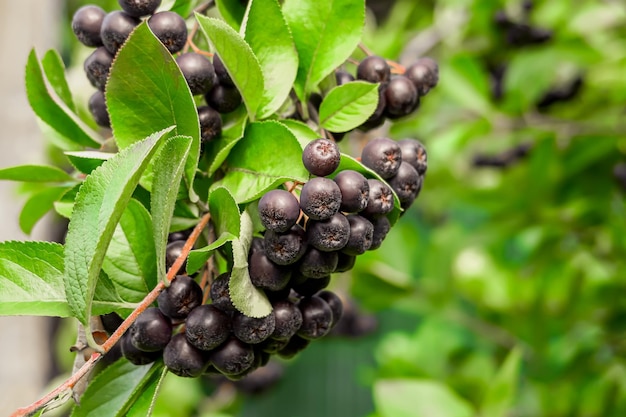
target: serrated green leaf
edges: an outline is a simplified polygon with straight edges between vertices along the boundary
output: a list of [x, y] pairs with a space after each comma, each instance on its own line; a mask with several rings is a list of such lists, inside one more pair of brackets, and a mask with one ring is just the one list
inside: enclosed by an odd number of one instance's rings
[[228, 156], [232, 149], [243, 136], [247, 118], [245, 111], [241, 111], [240, 113], [229, 126], [225, 126], [220, 137], [209, 142], [205, 146], [205, 157], [209, 163], [209, 167], [206, 175], [211, 176], [217, 171]]
[[60, 215], [68, 219], [72, 216], [71, 215], [76, 197], [82, 183], [76, 185], [72, 188], [67, 191], [59, 200], [53, 203], [55, 211]]
[[56, 50], [52, 49], [46, 52], [41, 62], [45, 76], [56, 93], [59, 98], [74, 112], [76, 111], [71, 92], [65, 77], [65, 67], [62, 58]]
[[239, 0], [216, 0], [215, 3], [219, 12], [222, 17], [234, 30], [239, 31], [241, 24], [245, 14], [246, 8], [244, 4]]
[[365, 0], [285, 0], [282, 10], [291, 30], [299, 56], [299, 68], [297, 78], [298, 95], [302, 98], [304, 93], [310, 93], [329, 74], [350, 57], [360, 41], [365, 20]]
[[94, 171], [84, 181], [77, 196], [68, 229], [66, 240], [65, 273], [64, 277], [67, 298], [74, 314], [86, 327], [90, 316], [92, 300], [97, 280], [106, 251], [117, 224], [143, 172], [165, 135], [174, 128], [170, 127], [154, 134], [143, 140], [123, 150]]
[[346, 132], [359, 126], [365, 122], [374, 112], [378, 104], [378, 84], [374, 84], [361, 81], [354, 81], [334, 88], [328, 93], [320, 105], [319, 114], [320, 125], [324, 128], [332, 132]]
[[486, 417], [506, 417], [510, 413], [513, 402], [515, 400], [522, 356], [520, 349], [515, 348], [511, 351], [505, 360], [489, 387], [482, 402], [480, 415]]
[[309, 174], [304, 167], [301, 159], [302, 149], [298, 141], [285, 125], [274, 121], [250, 123], [246, 128], [244, 136], [233, 149], [226, 161], [227, 170], [224, 177], [220, 181], [216, 182], [213, 188], [223, 186], [231, 192], [239, 204], [251, 201], [260, 197], [265, 191], [286, 181], [307, 181]]
[[170, 139], [165, 143], [156, 158], [154, 163], [155, 173], [153, 180], [153, 187], [151, 195], [151, 212], [154, 225], [153, 234], [153, 240], [156, 251], [156, 267], [158, 281], [166, 280], [166, 249], [171, 222], [186, 161], [192, 145], [192, 137], [178, 136]]
[[250, 278], [248, 266], [248, 254], [252, 240], [253, 228], [252, 219], [246, 210], [241, 216], [241, 232], [238, 239], [232, 240], [233, 254], [233, 267], [229, 284], [230, 296], [234, 306], [243, 314], [250, 317], [265, 317], [271, 313], [272, 307], [264, 292], [253, 285]]
[[282, 14], [280, 6], [277, 0], [254, 0], [250, 2], [245, 21], [245, 39], [258, 59], [263, 75], [265, 86], [261, 103], [257, 113], [258, 118], [263, 119], [268, 117], [278, 110], [288, 97], [297, 74], [298, 68], [298, 56], [291, 33]]
[[119, 414], [119, 417], [151, 417], [153, 409], [159, 390], [165, 378], [168, 374], [168, 370], [166, 367], [162, 367], [161, 373], [151, 373], [149, 379], [141, 388], [138, 393], [138, 397], [133, 402], [130, 409], [124, 414]]
[[102, 140], [99, 135], [88, 126], [49, 88], [34, 49], [33, 49], [29, 55], [26, 67], [26, 91], [29, 103], [37, 116], [45, 123], [61, 135], [67, 142], [66, 146], [69, 148], [72, 144], [93, 147], [99, 147]]
[[64, 194], [73, 187], [62, 186], [60, 187], [56, 187], [46, 188], [32, 195], [27, 201], [20, 212], [19, 221], [20, 229], [26, 234], [30, 234], [36, 223], [48, 212], [54, 207], [54, 202], [58, 201]]
[[116, 155], [114, 153], [95, 151], [77, 151], [75, 152], [65, 152], [65, 154], [68, 158], [71, 164], [79, 171], [85, 174], [89, 174], [98, 167], [105, 161]]
[[253, 121], [263, 98], [264, 84], [263, 75], [259, 62], [248, 44], [235, 30], [220, 20], [196, 14], [196, 18], [202, 30], [215, 51], [219, 56], [234, 83], [241, 95], [249, 116]]
[[[180, 70], [174, 59], [164, 46], [152, 33], [146, 24], [141, 24], [134, 31], [119, 52], [111, 68], [106, 90], [106, 99], [114, 135], [120, 149], [124, 149], [154, 132], [175, 125], [172, 135], [188, 136], [192, 138], [192, 144], [185, 167], [185, 177], [191, 200], [197, 199], [192, 186], [200, 151], [200, 133], [196, 107], [192, 95]], [[142, 183], [147, 189], [151, 189], [149, 178], [154, 169], [151, 168]]]
[[68, 173], [56, 167], [51, 166], [33, 165], [21, 165], [19, 166], [11, 167], [0, 169], [0, 180], [6, 180], [26, 182], [35, 182], [39, 183], [56, 182], [63, 182], [76, 181]]
[[321, 136], [305, 123], [295, 120], [290, 119], [286, 119], [279, 122], [286, 126], [297, 139], [303, 150], [309, 142], [316, 139], [320, 138]]

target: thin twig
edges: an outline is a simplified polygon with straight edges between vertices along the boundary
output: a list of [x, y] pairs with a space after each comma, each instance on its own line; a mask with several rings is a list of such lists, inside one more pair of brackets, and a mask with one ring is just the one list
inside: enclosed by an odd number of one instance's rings
[[366, 55], [371, 56], [375, 54], [361, 42], [358, 45], [359, 49], [361, 49]]

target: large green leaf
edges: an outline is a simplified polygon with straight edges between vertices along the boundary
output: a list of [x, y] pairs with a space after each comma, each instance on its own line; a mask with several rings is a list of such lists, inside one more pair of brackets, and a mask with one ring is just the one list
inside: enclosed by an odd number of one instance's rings
[[293, 35], [299, 57], [299, 68], [297, 78], [298, 95], [302, 98], [304, 92], [311, 92], [329, 74], [350, 57], [360, 41], [365, 20], [365, 0], [285, 0], [282, 9]]
[[355, 81], [333, 88], [326, 96], [320, 105], [319, 114], [319, 122], [322, 127], [332, 132], [346, 132], [359, 126], [367, 120], [374, 112], [378, 104], [378, 84], [374, 84], [360, 81]]
[[158, 367], [155, 369], [160, 370], [160, 373], [154, 372], [150, 373], [149, 378], [145, 379], [142, 385], [136, 391], [136, 398], [133, 398], [132, 404], [130, 404], [130, 409], [122, 416], [127, 417], [150, 417], [152, 413], [159, 390], [165, 378], [168, 374], [168, 370], [167, 367]]
[[40, 183], [53, 182], [62, 182], [75, 181], [68, 173], [56, 167], [36, 165], [21, 165], [18, 166], [0, 169], [0, 180], [7, 180], [27, 182], [36, 182]]
[[271, 115], [279, 109], [289, 95], [298, 70], [298, 56], [291, 33], [282, 14], [280, 6], [277, 0], [251, 0], [245, 24], [245, 39], [255, 54], [258, 60], [263, 73], [265, 86], [261, 103], [256, 115], [262, 119]]
[[200, 133], [196, 107], [192, 95], [180, 70], [174, 59], [164, 46], [152, 33], [146, 24], [141, 24], [134, 31], [118, 53], [111, 69], [106, 91], [106, 98], [115, 139], [120, 149], [124, 149], [154, 132], [175, 125], [172, 135], [188, 136], [192, 138], [192, 144], [185, 167], [185, 177], [192, 201], [196, 199], [192, 186], [200, 151]]
[[495, 377], [491, 382], [481, 406], [481, 411], [480, 415], [484, 417], [506, 417], [510, 412], [516, 397], [516, 393], [520, 370], [520, 365], [522, 357], [520, 349], [513, 349], [508, 355]]
[[73, 187], [60, 186], [58, 187], [54, 187], [46, 188], [32, 195], [25, 204], [20, 213], [19, 222], [20, 228], [24, 233], [29, 234], [31, 233], [34, 226], [44, 215], [54, 207], [54, 203], [60, 199], [68, 191]]
[[238, 203], [248, 202], [259, 198], [265, 191], [286, 181], [299, 181], [304, 182], [308, 180], [309, 174], [304, 167], [301, 159], [302, 149], [298, 141], [286, 126], [274, 121], [267, 121], [253, 123], [247, 126], [244, 136], [233, 149], [226, 161], [227, 170], [224, 177], [219, 181], [214, 186], [224, 186], [232, 193]]
[[76, 112], [71, 92], [65, 76], [65, 67], [62, 58], [56, 50], [48, 50], [45, 54], [41, 62], [45, 76], [57, 95], [65, 104], [70, 109], [74, 112]]
[[165, 135], [174, 128], [170, 127], [154, 134], [143, 140], [123, 150], [94, 171], [84, 181], [77, 196], [68, 229], [66, 240], [65, 267], [65, 287], [68, 301], [76, 318], [87, 326], [91, 311], [91, 307], [94, 291], [106, 251], [117, 224], [142, 174]]
[[219, 56], [242, 97], [250, 118], [254, 120], [255, 116], [263, 98], [264, 86], [263, 74], [257, 58], [248, 44], [235, 30], [220, 20], [196, 14], [196, 18], [202, 30], [215, 51]]
[[297, 139], [303, 150], [307, 144], [313, 140], [317, 139], [321, 137], [321, 135], [313, 130], [313, 129], [303, 122], [291, 119], [287, 119], [279, 121], [286, 126]]
[[239, 31], [241, 24], [245, 14], [246, 8], [244, 3], [243, 5], [241, 0], [216, 0], [215, 2], [218, 10], [223, 19], [231, 26], [234, 30]]

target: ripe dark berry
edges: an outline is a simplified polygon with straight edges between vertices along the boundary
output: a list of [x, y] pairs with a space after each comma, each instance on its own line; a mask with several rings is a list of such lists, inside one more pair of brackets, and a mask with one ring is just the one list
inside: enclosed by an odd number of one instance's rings
[[234, 83], [232, 79], [226, 69], [221, 59], [218, 55], [213, 55], [213, 65], [220, 85], [231, 87], [235, 87]]
[[84, 69], [87, 77], [92, 85], [101, 91], [104, 91], [105, 87], [113, 60], [113, 56], [103, 47], [98, 47], [84, 62]]
[[439, 77], [438, 65], [432, 58], [425, 57], [417, 60], [417, 61], [407, 68], [404, 75], [411, 81], [412, 81], [416, 88], [419, 95], [422, 96], [426, 95], [429, 91], [437, 85]]
[[159, 309], [155, 307], [150, 307], [140, 314], [129, 328], [129, 334], [131, 342], [137, 349], [148, 352], [160, 351], [163, 350], [170, 340], [172, 335], [172, 325], [170, 319], [161, 313]]
[[104, 93], [102, 91], [98, 90], [91, 96], [88, 103], [88, 107], [96, 123], [101, 127], [110, 128], [110, 119], [106, 105]]
[[163, 352], [163, 357], [164, 363], [168, 370], [177, 376], [194, 378], [200, 376], [209, 365], [208, 354], [198, 349], [189, 343], [184, 333], [178, 333], [172, 337], [172, 339], [165, 348]]
[[254, 362], [254, 349], [249, 345], [241, 341], [235, 337], [231, 337], [225, 342], [213, 351], [210, 356], [211, 361], [214, 367], [224, 375], [234, 375], [242, 373], [251, 367]]
[[339, 86], [355, 80], [354, 76], [351, 74], [345, 71], [341, 70], [337, 70], [335, 73], [336, 81], [337, 85]]
[[298, 261], [302, 256], [306, 250], [307, 245], [306, 240], [306, 235], [304, 231], [299, 225], [295, 225], [287, 233], [279, 233], [269, 230], [265, 233], [264, 240], [264, 247], [266, 256], [272, 261], [279, 265], [289, 265]]
[[388, 182], [391, 187], [396, 193], [401, 203], [402, 208], [408, 208], [413, 202], [421, 189], [422, 182], [421, 177], [412, 165], [403, 161], [398, 172], [395, 176], [388, 180]]
[[[281, 340], [270, 337], [256, 346], [255, 347], [266, 353], [275, 354], [286, 346], [289, 342], [289, 338], [285, 339], [281, 339]], [[299, 310], [294, 306], [299, 315], [301, 320], [301, 314]]]
[[215, 348], [225, 341], [229, 336], [231, 328], [231, 320], [228, 314], [213, 305], [200, 305], [192, 310], [185, 321], [185, 333], [188, 341], [198, 349], [207, 351]]
[[243, 342], [250, 344], [257, 344], [265, 340], [271, 336], [275, 329], [275, 317], [273, 311], [269, 315], [259, 318], [250, 317], [240, 313], [235, 314], [232, 320], [232, 330], [234, 335]]
[[161, 3], [161, 0], [118, 0], [119, 4], [124, 11], [129, 14], [136, 17], [146, 16], [154, 13]]
[[319, 279], [324, 278], [334, 272], [338, 263], [338, 252], [323, 252], [318, 250], [313, 247], [309, 247], [299, 264], [299, 270], [302, 275], [308, 278]]
[[229, 285], [230, 279], [230, 272], [226, 272], [221, 274], [216, 278], [214, 279], [210, 288], [210, 297], [214, 306], [224, 311], [234, 311], [236, 310], [231, 300], [230, 295]]
[[291, 276], [291, 269], [287, 267], [278, 265], [271, 261], [266, 255], [264, 250], [259, 250], [250, 254], [249, 267], [250, 279], [254, 286], [272, 291], [279, 291], [287, 286]]
[[100, 34], [103, 19], [106, 15], [106, 12], [101, 8], [95, 5], [87, 5], [78, 9], [73, 16], [71, 25], [74, 33], [80, 42], [89, 47], [95, 47], [102, 46], [102, 40]]
[[372, 223], [364, 217], [354, 214], [346, 216], [349, 223], [349, 238], [345, 246], [342, 251], [350, 255], [361, 255], [371, 247], [373, 235], [374, 227]]
[[135, 365], [143, 365], [151, 363], [155, 361], [161, 357], [162, 353], [161, 351], [152, 352], [148, 352], [142, 351], [136, 348], [131, 342], [129, 335], [125, 334], [120, 341], [122, 354], [127, 360]]
[[319, 138], [308, 143], [304, 149], [302, 155], [302, 160], [305, 167], [311, 174], [318, 176], [327, 176], [336, 170], [340, 162], [340, 151], [335, 142], [324, 138]]
[[[205, 57], [199, 54], [192, 52], [188, 52], [177, 57], [176, 61], [193, 95], [205, 94], [216, 84], [216, 78], [214, 70], [211, 62]], [[213, 108], [217, 109], [214, 105]]]
[[293, 286], [294, 291], [303, 297], [307, 297], [312, 296], [321, 290], [327, 287], [330, 282], [331, 278], [330, 274], [325, 277], [321, 278], [308, 278], [303, 282]]
[[350, 213], [358, 212], [364, 209], [367, 205], [369, 194], [369, 185], [366, 178], [359, 172], [352, 170], [343, 170], [336, 175], [334, 179], [335, 183], [338, 185], [341, 192], [342, 198], [340, 209], [342, 211]]
[[182, 50], [186, 43], [188, 34], [186, 24], [183, 18], [177, 13], [169, 11], [164, 11], [155, 14], [148, 19], [148, 25], [156, 37], [162, 42], [169, 52], [173, 54]]
[[377, 173], [384, 179], [393, 177], [398, 171], [402, 159], [401, 150], [398, 144], [394, 141], [388, 138], [381, 137], [372, 140], [367, 143], [363, 149], [361, 155], [361, 160], [363, 164]]
[[316, 177], [305, 183], [301, 191], [300, 200], [300, 207], [304, 213], [314, 220], [323, 220], [328, 219], [338, 212], [341, 205], [341, 192], [337, 184], [333, 181], [327, 178], [321, 177]]
[[[169, 243], [166, 247], [166, 270], [172, 267], [176, 260], [181, 254], [184, 246], [186, 242], [185, 240], [177, 240]], [[179, 271], [180, 274], [185, 274], [187, 261], [185, 260]]]
[[420, 175], [424, 175], [427, 170], [427, 153], [423, 145], [420, 141], [413, 139], [405, 139], [397, 142], [401, 149], [402, 156], [402, 160], [412, 165]]
[[208, 104], [222, 114], [231, 112], [237, 109], [242, 102], [242, 97], [236, 87], [229, 87], [221, 84], [217, 84], [206, 94], [205, 98]]
[[191, 310], [202, 304], [203, 293], [201, 288], [193, 279], [188, 276], [182, 275], [178, 275], [164, 291], [157, 297], [157, 302], [162, 313], [175, 320], [185, 319]]
[[297, 335], [303, 338], [311, 340], [320, 338], [327, 334], [330, 330], [333, 319], [333, 313], [328, 303], [321, 298], [316, 296], [304, 298], [299, 302], [298, 306], [301, 311], [303, 318], [303, 322], [297, 333]]
[[273, 312], [275, 316], [275, 329], [271, 337], [273, 340], [287, 340], [295, 334], [302, 324], [302, 314], [295, 304], [288, 300], [283, 300], [273, 303]]
[[384, 86], [380, 86], [378, 93], [378, 100], [377, 107], [367, 120], [358, 128], [363, 131], [367, 131], [379, 127], [384, 123], [386, 119], [385, 115], [386, 101], [384, 91], [385, 91]]
[[[338, 263], [336, 268], [334, 272], [345, 272], [350, 270], [354, 267], [356, 260], [356, 256], [346, 254], [342, 252], [338, 252]], [[381, 217], [385, 219], [387, 217]]]
[[372, 238], [372, 243], [369, 250], [373, 250], [378, 249], [381, 245], [384, 239], [390, 230], [391, 226], [388, 218], [384, 216], [380, 216], [375, 218], [371, 220], [374, 227]]
[[390, 68], [385, 59], [379, 56], [368, 56], [360, 62], [357, 68], [357, 79], [364, 80], [374, 83], [384, 83], [388, 81], [390, 77]]
[[258, 210], [261, 222], [267, 230], [272, 230], [276, 232], [285, 232], [294, 226], [300, 215], [300, 206], [296, 197], [287, 190], [272, 190], [263, 195], [258, 204]]
[[134, 29], [140, 22], [139, 19], [121, 11], [114, 11], [107, 14], [103, 20], [100, 33], [104, 47], [112, 54], [115, 55]]
[[350, 224], [346, 216], [341, 213], [335, 213], [330, 219], [319, 221], [309, 221], [307, 225], [307, 236], [309, 244], [321, 251], [335, 251], [340, 250], [345, 247], [349, 240], [350, 236]]
[[100, 316], [101, 321], [103, 326], [105, 330], [109, 335], [115, 332], [122, 323], [124, 319], [114, 312], [106, 314]]
[[204, 143], [220, 136], [222, 132], [222, 120], [219, 112], [208, 106], [201, 106], [197, 108], [202, 142]]
[[385, 114], [387, 117], [392, 119], [406, 116], [416, 109], [419, 102], [419, 97], [415, 86], [406, 76], [395, 76], [390, 80], [385, 89], [385, 97], [386, 101]]
[[394, 199], [392, 190], [387, 184], [375, 179], [368, 179], [368, 183], [370, 186], [370, 192], [367, 207], [360, 213], [363, 215], [370, 218], [385, 215], [392, 211], [394, 207]]
[[325, 290], [320, 292], [317, 296], [321, 298], [328, 303], [330, 307], [333, 314], [333, 319], [331, 325], [332, 328], [338, 323], [342, 316], [343, 312], [343, 303], [341, 299], [338, 295], [333, 292]]
[[310, 340], [305, 339], [295, 334], [289, 341], [285, 347], [278, 352], [278, 355], [283, 358], [288, 359], [292, 358], [307, 347], [310, 343]]
[[291, 284], [293, 277], [293, 270], [292, 272], [290, 281], [286, 287], [278, 291], [272, 291], [266, 290], [264, 291], [266, 295], [270, 302], [273, 302], [286, 299], [290, 296], [291, 290], [290, 284]]

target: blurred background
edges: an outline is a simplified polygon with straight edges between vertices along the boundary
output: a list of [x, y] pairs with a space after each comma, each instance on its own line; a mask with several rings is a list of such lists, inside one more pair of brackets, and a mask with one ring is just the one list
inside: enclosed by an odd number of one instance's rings
[[[360, 257], [353, 271], [335, 278], [332, 285], [350, 301], [348, 318], [335, 334], [313, 344], [293, 360], [275, 363], [267, 372], [237, 384], [213, 380], [166, 379], [153, 415], [216, 417], [239, 416], [320, 417], [622, 416], [626, 415], [626, 204], [626, 4], [621, 0], [547, 0], [539, 1], [449, 0], [431, 1], [370, 1], [364, 43], [377, 54], [407, 65], [422, 55], [439, 61], [440, 81], [413, 116], [382, 127], [373, 134], [422, 140], [428, 152], [429, 166], [421, 196], [390, 233], [380, 249]], [[77, 99], [85, 107], [91, 91], [81, 69], [88, 51], [73, 39], [68, 21], [80, 4], [97, 3], [108, 11], [117, 8], [117, 1], [42, 1], [1, 2], [2, 49], [8, 58], [1, 66], [2, 167], [51, 158], [24, 95], [23, 70], [29, 49], [35, 46], [40, 54], [53, 46], [62, 52]], [[33, 401], [54, 374], [69, 373], [73, 359], [68, 349], [74, 338], [74, 323], [28, 318], [1, 318], [0, 369], [0, 415]], [[16, 224], [24, 199], [12, 184], [1, 184], [2, 240], [24, 238]], [[36, 238], [53, 236], [45, 222], [33, 230]], [[342, 142], [357, 147], [359, 133]]]

